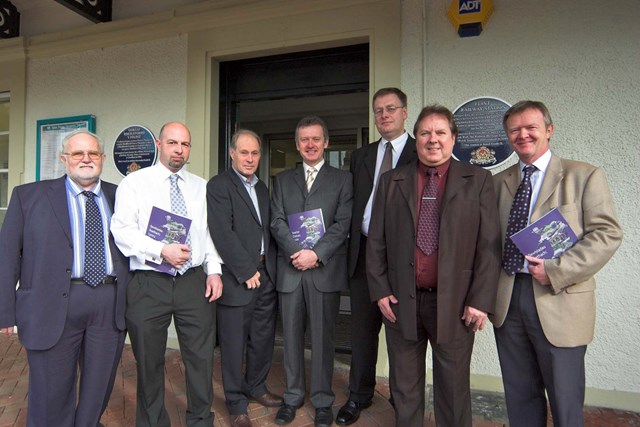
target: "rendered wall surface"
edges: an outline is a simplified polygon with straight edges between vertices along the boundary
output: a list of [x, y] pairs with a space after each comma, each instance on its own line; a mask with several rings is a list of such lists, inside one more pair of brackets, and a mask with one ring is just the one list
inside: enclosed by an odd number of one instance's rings
[[[638, 265], [640, 233], [637, 216], [640, 206], [638, 167], [640, 163], [640, 131], [638, 125], [640, 114], [640, 26], [640, 4], [636, 1], [602, 2], [591, 0], [581, 2], [524, 0], [520, 1], [494, 0], [495, 11], [479, 37], [459, 38], [446, 17], [449, 0], [404, 0], [402, 17], [402, 86], [410, 96], [410, 129], [421, 106], [436, 102], [441, 103], [453, 110], [468, 99], [481, 96], [496, 96], [512, 104], [523, 99], [542, 100], [548, 107], [556, 124], [551, 149], [560, 156], [588, 162], [605, 169], [625, 236], [624, 242], [614, 257], [597, 276], [597, 315], [595, 339], [587, 350], [587, 387], [591, 389], [623, 391], [636, 393], [636, 409], [640, 409], [637, 396], [640, 391], [640, 371], [637, 367], [637, 356], [640, 352], [640, 269]], [[490, 328], [477, 336], [471, 371], [476, 375], [499, 376], [500, 372], [492, 329]]]

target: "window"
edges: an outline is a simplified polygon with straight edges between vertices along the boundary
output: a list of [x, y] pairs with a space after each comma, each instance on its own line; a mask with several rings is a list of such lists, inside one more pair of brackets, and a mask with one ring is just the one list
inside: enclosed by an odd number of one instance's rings
[[9, 156], [9, 118], [10, 110], [9, 93], [5, 92], [5, 93], [0, 92], [0, 226], [2, 225], [6, 212], [9, 200], [8, 188]]

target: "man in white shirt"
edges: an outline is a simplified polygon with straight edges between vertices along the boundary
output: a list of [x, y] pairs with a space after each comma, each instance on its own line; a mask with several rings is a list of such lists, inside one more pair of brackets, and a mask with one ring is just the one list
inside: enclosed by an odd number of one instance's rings
[[[167, 339], [167, 330], [173, 317], [185, 366], [187, 405], [187, 426], [212, 427], [214, 418], [211, 408], [213, 398], [212, 377], [215, 328], [215, 307], [211, 302], [219, 298], [222, 292], [221, 260], [211, 240], [207, 224], [206, 180], [184, 170], [191, 149], [191, 136], [187, 126], [178, 122], [169, 122], [162, 127], [156, 144], [159, 152], [159, 164], [128, 175], [121, 183], [116, 194], [115, 212], [112, 219], [111, 228], [117, 245], [124, 254], [130, 257], [130, 268], [135, 274], [127, 290], [126, 322], [137, 364], [137, 426], [170, 426], [170, 420], [164, 405], [164, 357]], [[191, 219], [191, 224], [185, 243], [164, 243], [147, 236], [146, 232], [153, 206]], [[160, 271], [153, 266], [162, 262], [176, 269], [175, 276]]]

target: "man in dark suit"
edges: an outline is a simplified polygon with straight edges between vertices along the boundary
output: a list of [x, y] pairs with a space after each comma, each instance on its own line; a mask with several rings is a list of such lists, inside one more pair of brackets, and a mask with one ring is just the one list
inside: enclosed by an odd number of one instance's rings
[[450, 160], [457, 130], [450, 110], [438, 105], [424, 108], [418, 117], [414, 130], [419, 161], [395, 169], [382, 176], [376, 195], [367, 245], [367, 272], [372, 300], [377, 302], [384, 317], [390, 366], [390, 385], [395, 405], [396, 425], [400, 427], [423, 426], [425, 393], [425, 358], [428, 341], [432, 345], [435, 413], [437, 425], [453, 427], [471, 426], [470, 364], [475, 332], [483, 328], [489, 312], [494, 310], [499, 262], [499, 227], [491, 174], [481, 168]]
[[350, 280], [351, 326], [351, 347], [352, 355], [349, 382], [349, 399], [341, 408], [336, 418], [336, 424], [346, 426], [352, 424], [358, 419], [362, 409], [370, 406], [375, 390], [376, 368], [378, 349], [378, 337], [382, 323], [382, 315], [376, 304], [371, 302], [366, 275], [366, 243], [375, 191], [380, 175], [392, 168], [417, 161], [415, 141], [405, 130], [405, 122], [407, 118], [407, 95], [397, 88], [382, 88], [374, 94], [372, 104], [376, 127], [382, 138], [374, 143], [364, 146], [354, 151], [351, 156], [350, 170], [353, 176], [354, 198], [349, 240], [348, 269]]
[[[554, 128], [550, 113], [545, 105], [538, 101], [519, 101], [504, 114], [503, 125], [510, 143], [520, 161], [494, 177], [504, 249], [503, 268], [500, 272], [496, 308], [492, 318], [502, 373], [509, 420], [513, 427], [547, 425], [547, 395], [555, 426], [565, 427], [584, 426], [583, 407], [585, 393], [585, 356], [587, 344], [593, 339], [595, 320], [595, 275], [611, 258], [621, 243], [623, 237], [605, 175], [602, 169], [589, 164], [560, 158], [550, 151], [550, 141]], [[517, 211], [524, 211], [521, 226], [534, 222], [555, 208], [560, 211], [578, 238], [574, 245], [555, 259], [541, 259], [522, 255], [510, 242]], [[515, 202], [523, 192], [528, 194], [528, 208]]]
[[[0, 235], [0, 332], [11, 335], [16, 324], [21, 342], [27, 350], [30, 375], [29, 382], [27, 426], [97, 426], [109, 400], [125, 338], [125, 288], [130, 277], [126, 258], [118, 251], [109, 232], [109, 224], [113, 210], [116, 186], [99, 179], [105, 157], [103, 144], [99, 137], [83, 129], [68, 134], [62, 141], [60, 158], [66, 168], [66, 177], [22, 185], [15, 188]], [[79, 398], [75, 395], [78, 366], [80, 370]]]
[[[315, 426], [330, 426], [333, 421], [332, 405], [335, 397], [331, 389], [333, 370], [335, 323], [339, 308], [340, 292], [347, 289], [346, 239], [351, 216], [352, 202], [352, 180], [349, 172], [339, 170], [325, 163], [323, 154], [329, 143], [327, 127], [320, 118], [312, 116], [301, 119], [296, 128], [296, 146], [303, 160], [302, 166], [279, 173], [275, 178], [271, 208], [271, 230], [279, 248], [277, 267], [277, 289], [279, 293], [284, 339], [284, 364], [287, 384], [283, 404], [278, 412], [275, 420], [277, 424], [287, 424], [294, 420], [296, 409], [304, 403], [305, 387], [304, 342], [305, 327], [308, 317], [312, 348], [310, 392], [311, 402], [316, 409]], [[306, 212], [320, 208], [325, 232], [320, 238], [309, 245], [293, 238], [289, 216], [294, 214], [299, 218]], [[306, 215], [309, 220], [319, 217]]]
[[[270, 234], [269, 194], [266, 186], [255, 174], [260, 163], [261, 147], [259, 136], [250, 130], [239, 130], [232, 137], [230, 149], [232, 168], [212, 178], [207, 185], [208, 226], [213, 241], [224, 263], [222, 267], [222, 279], [224, 291], [217, 303], [218, 340], [220, 345], [223, 385], [227, 407], [230, 414], [232, 427], [246, 427], [252, 425], [247, 413], [248, 400], [252, 399], [268, 407], [279, 407], [282, 403], [282, 398], [271, 393], [266, 386], [266, 380], [272, 361], [277, 303], [277, 295], [275, 287], [276, 253], [275, 243]], [[243, 360], [247, 364], [243, 376]]]

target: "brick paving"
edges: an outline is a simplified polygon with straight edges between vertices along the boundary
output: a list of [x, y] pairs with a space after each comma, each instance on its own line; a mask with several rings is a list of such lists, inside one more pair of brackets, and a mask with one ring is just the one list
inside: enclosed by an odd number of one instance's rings
[[[26, 421], [28, 368], [26, 361], [26, 353], [15, 336], [0, 335], [0, 427], [25, 427]], [[110, 403], [101, 421], [106, 427], [130, 427], [135, 425], [135, 400], [136, 382], [135, 363], [130, 346], [126, 345], [124, 351]], [[165, 376], [166, 405], [173, 427], [186, 426], [185, 419], [186, 398], [184, 384], [184, 368], [178, 350], [167, 350]], [[473, 393], [474, 427], [495, 427], [507, 425], [502, 395], [493, 393]], [[378, 383], [373, 405], [363, 412], [355, 427], [381, 427], [394, 425], [394, 413], [387, 400], [389, 393], [387, 379], [381, 378]], [[586, 407], [585, 412], [585, 425], [589, 427], [640, 427], [640, 413], [602, 408]], [[213, 406], [216, 427], [227, 427], [231, 424], [224, 403], [219, 358], [216, 354], [213, 380], [215, 397]], [[336, 396], [334, 415], [347, 398], [348, 378], [348, 356], [339, 355], [334, 374], [333, 388]], [[278, 394], [283, 394], [285, 382], [281, 351], [277, 348], [268, 382], [270, 390]], [[277, 408], [265, 408], [256, 403], [250, 403], [249, 414], [255, 427], [275, 426], [274, 419]], [[289, 425], [293, 427], [312, 426], [314, 413], [312, 405], [307, 401], [297, 414], [296, 419]], [[432, 407], [429, 403], [425, 420], [424, 427], [435, 427]], [[550, 419], [548, 426], [553, 425]]]

